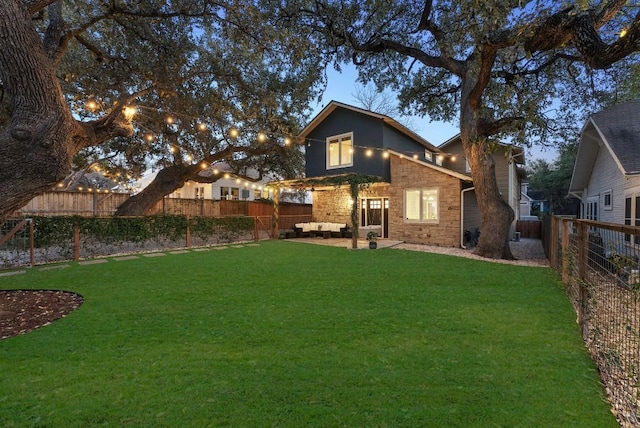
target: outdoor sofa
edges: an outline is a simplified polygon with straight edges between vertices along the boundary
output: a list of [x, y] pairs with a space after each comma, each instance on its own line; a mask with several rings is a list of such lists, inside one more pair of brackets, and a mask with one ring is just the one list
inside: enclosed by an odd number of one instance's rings
[[296, 223], [294, 229], [296, 237], [307, 237], [322, 236], [323, 238], [336, 237], [340, 237], [345, 238], [347, 230], [347, 225], [342, 223], [318, 222], [307, 222], [305, 223]]

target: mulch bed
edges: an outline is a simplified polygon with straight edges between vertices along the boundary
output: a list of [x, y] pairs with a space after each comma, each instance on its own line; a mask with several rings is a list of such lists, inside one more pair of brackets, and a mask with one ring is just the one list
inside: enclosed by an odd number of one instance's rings
[[0, 340], [23, 334], [51, 323], [56, 320], [64, 317], [77, 308], [83, 303], [83, 297], [75, 293], [55, 290], [0, 290]]

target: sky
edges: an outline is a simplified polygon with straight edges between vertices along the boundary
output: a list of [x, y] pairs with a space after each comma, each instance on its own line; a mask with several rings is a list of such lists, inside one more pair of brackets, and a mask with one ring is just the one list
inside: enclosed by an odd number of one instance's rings
[[[316, 115], [332, 100], [356, 106], [359, 106], [353, 95], [355, 92], [355, 87], [361, 84], [356, 82], [357, 78], [357, 72], [354, 65], [351, 64], [343, 66], [340, 73], [336, 71], [330, 66], [327, 71], [328, 77], [327, 87], [320, 102], [314, 107], [311, 119]], [[412, 130], [437, 147], [460, 132], [457, 124], [434, 121], [430, 121], [429, 117], [411, 117]], [[544, 159], [552, 163], [556, 159], [558, 155], [557, 151], [546, 148], [535, 147], [531, 148], [525, 148], [525, 161], [529, 164], [532, 160], [539, 159]]]

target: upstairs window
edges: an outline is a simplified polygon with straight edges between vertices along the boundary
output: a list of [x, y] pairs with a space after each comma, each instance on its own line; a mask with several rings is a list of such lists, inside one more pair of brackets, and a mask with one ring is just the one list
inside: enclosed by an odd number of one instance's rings
[[332, 169], [353, 166], [353, 134], [350, 133], [340, 135], [327, 138], [327, 169]]

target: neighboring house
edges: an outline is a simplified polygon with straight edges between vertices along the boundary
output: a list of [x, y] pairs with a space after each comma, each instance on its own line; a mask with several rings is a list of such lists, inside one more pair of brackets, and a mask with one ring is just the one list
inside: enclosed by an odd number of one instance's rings
[[[251, 201], [262, 198], [266, 199], [272, 197], [273, 190], [268, 190], [267, 183], [273, 179], [272, 177], [264, 177], [259, 181], [250, 181], [245, 178], [234, 176], [231, 169], [227, 164], [219, 163], [204, 171], [203, 174], [216, 175], [222, 176], [213, 183], [201, 183], [189, 181], [181, 188], [168, 195], [169, 198], [200, 199], [223, 200], [242, 200]], [[258, 171], [249, 168], [243, 176], [256, 179], [260, 176]]]
[[518, 218], [522, 219], [524, 217], [528, 217], [532, 216], [531, 211], [532, 213], [532, 206], [534, 202], [534, 199], [528, 195], [528, 183], [523, 182], [521, 186], [519, 210], [519, 214]]
[[[582, 129], [578, 151], [570, 186], [569, 193], [580, 199], [580, 218], [620, 224], [640, 226], [640, 100], [635, 100], [614, 106], [591, 116]], [[634, 238], [628, 235], [628, 242]]]
[[[511, 206], [515, 214], [515, 219], [511, 226], [510, 237], [515, 234], [515, 221], [520, 217], [521, 189], [522, 181], [525, 176], [524, 163], [524, 153], [521, 148], [506, 144], [497, 144], [495, 152], [491, 155], [495, 163], [495, 174], [499, 190], [504, 200]], [[443, 166], [470, 177], [471, 173], [464, 151], [460, 135], [458, 134], [440, 145], [439, 149], [445, 152]], [[472, 230], [481, 225], [480, 212], [473, 192], [469, 192], [465, 197], [464, 205], [468, 208], [465, 214], [465, 229]]]
[[446, 246], [461, 246], [466, 223], [464, 216], [468, 209], [464, 206], [467, 194], [473, 192], [471, 176], [442, 166], [447, 154], [390, 117], [338, 102], [332, 101], [303, 129], [299, 136], [306, 142], [306, 180], [348, 173], [358, 173], [379, 176], [383, 182], [373, 184], [359, 194], [359, 201], [351, 201], [348, 187], [336, 188], [332, 186], [313, 186], [313, 221], [351, 224], [350, 216], [352, 203], [357, 203], [359, 208], [359, 226], [361, 230], [373, 229], [379, 231], [383, 237], [410, 243]]

